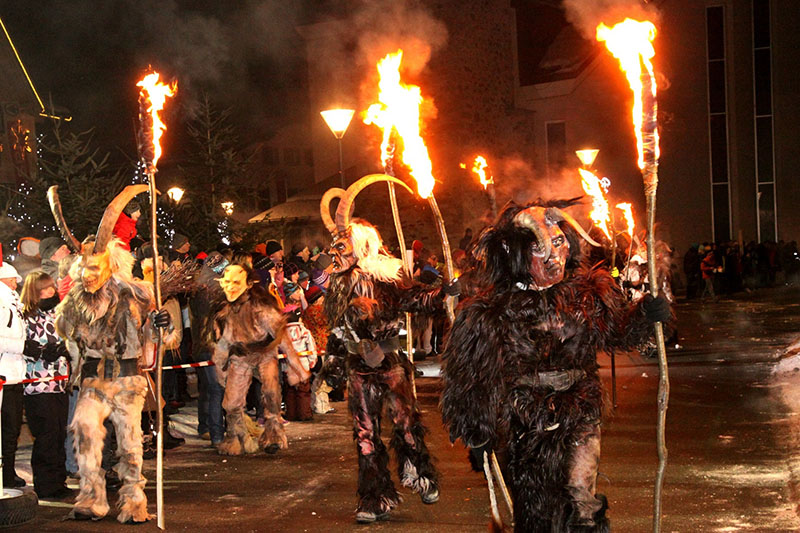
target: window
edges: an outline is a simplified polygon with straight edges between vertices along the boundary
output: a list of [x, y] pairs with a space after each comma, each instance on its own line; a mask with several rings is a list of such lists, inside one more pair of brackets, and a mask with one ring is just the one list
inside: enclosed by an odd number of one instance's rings
[[731, 216], [729, 170], [728, 127], [727, 110], [724, 9], [721, 5], [706, 8], [706, 25], [708, 102], [709, 148], [713, 235], [715, 241], [731, 239]]
[[776, 240], [777, 236], [773, 126], [770, 9], [769, 0], [752, 0], [753, 24], [753, 68], [755, 145], [756, 163], [756, 182], [758, 236], [759, 241]]
[[559, 172], [566, 164], [566, 137], [565, 122], [562, 121], [558, 122], [550, 122], [546, 123], [546, 144], [547, 167], [550, 172]]

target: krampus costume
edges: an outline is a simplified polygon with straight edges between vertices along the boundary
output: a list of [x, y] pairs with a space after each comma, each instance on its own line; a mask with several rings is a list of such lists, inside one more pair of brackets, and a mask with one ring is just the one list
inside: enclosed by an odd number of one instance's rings
[[112, 228], [123, 208], [135, 195], [148, 190], [146, 185], [131, 185], [119, 194], [106, 209], [94, 240], [89, 236], [80, 247], [64, 222], [55, 187], [48, 194], [59, 229], [72, 249], [81, 255], [72, 267], [71, 276], [75, 283], [56, 310], [56, 330], [65, 339], [72, 359], [72, 383], [81, 387], [70, 429], [74, 435], [80, 478], [80, 491], [69, 517], [77, 519], [102, 519], [109, 510], [106, 496], [105, 473], [100, 465], [105, 436], [104, 420], [109, 416], [115, 427], [120, 460], [115, 469], [124, 484], [119, 491], [117, 520], [123, 523], [139, 523], [150, 519], [144, 488], [146, 480], [142, 475], [142, 441], [141, 414], [147, 388], [146, 378], [139, 373], [139, 367], [151, 362], [155, 351], [156, 327], [169, 326], [169, 315], [165, 312], [153, 313], [155, 306], [152, 285], [134, 279], [131, 274], [133, 257], [112, 234]]
[[[282, 348], [289, 364], [287, 374], [290, 385], [309, 379], [310, 375], [303, 367], [293, 346], [286, 327], [287, 315], [281, 313], [274, 298], [262, 287], [255, 285], [258, 279], [249, 266], [241, 264], [227, 265], [220, 283], [225, 295], [226, 301], [213, 317], [216, 342], [212, 358], [221, 383], [225, 385], [223, 405], [227, 415], [227, 430], [225, 440], [217, 446], [220, 454], [235, 455], [254, 453], [261, 449], [270, 454], [286, 448], [288, 444], [281, 419], [281, 392], [279, 380], [278, 347]], [[247, 426], [244, 411], [247, 393], [255, 370], [257, 371], [261, 385], [265, 421], [264, 430], [257, 443]]]
[[[350, 220], [355, 196], [369, 184], [389, 180], [404, 186], [403, 182], [387, 176], [373, 175], [361, 179], [346, 190], [332, 188], [323, 196], [320, 215], [335, 239], [331, 249], [334, 270], [324, 304], [333, 332], [328, 338], [326, 372], [333, 368], [346, 368], [348, 383], [349, 407], [354, 423], [354, 433], [359, 463], [357, 521], [366, 523], [388, 518], [389, 513], [398, 503], [399, 498], [388, 469], [389, 456], [380, 436], [384, 403], [395, 427], [390, 444], [397, 456], [399, 476], [403, 485], [420, 494], [423, 502], [429, 504], [438, 502], [438, 477], [424, 440], [426, 429], [421, 422], [412, 389], [413, 366], [400, 351], [399, 333], [405, 312], [422, 313], [442, 312], [444, 293], [440, 288], [432, 289], [403, 278], [402, 262], [386, 253], [377, 230], [363, 219]], [[340, 198], [335, 221], [330, 216], [329, 203], [335, 196]]]
[[580, 236], [596, 245], [573, 218], [561, 210], [574, 202], [568, 201], [525, 206], [508, 205], [495, 225], [484, 230], [474, 250], [488, 288], [463, 304], [444, 351], [442, 413], [452, 441], [459, 438], [476, 452], [496, 450], [507, 461], [506, 476], [513, 499], [516, 532], [608, 531], [605, 496], [594, 494], [600, 453], [600, 427], [603, 404], [596, 354], [601, 349], [634, 346], [651, 332], [650, 322], [668, 317], [669, 307], [665, 300], [650, 298], [645, 306], [629, 304], [607, 270], [580, 263]]

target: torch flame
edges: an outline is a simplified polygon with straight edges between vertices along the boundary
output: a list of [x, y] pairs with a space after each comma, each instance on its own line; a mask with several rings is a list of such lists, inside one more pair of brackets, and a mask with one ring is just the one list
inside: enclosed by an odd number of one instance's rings
[[[632, 115], [639, 157], [638, 162], [640, 169], [645, 169], [645, 150], [652, 150], [656, 161], [660, 155], [657, 129], [654, 122], [650, 128], [642, 126], [645, 118], [644, 103], [644, 90], [642, 64], [644, 65], [652, 94], [653, 103], [655, 101], [657, 88], [652, 64], [650, 60], [654, 57], [655, 53], [652, 43], [656, 35], [656, 27], [650, 22], [627, 18], [610, 28], [601, 22], [596, 29], [596, 37], [598, 41], [604, 41], [609, 52], [619, 60], [621, 69], [625, 74], [634, 96]], [[653, 141], [643, 140], [643, 130], [652, 129]], [[655, 115], [647, 119], [655, 122]], [[654, 104], [652, 114], [656, 113]]]
[[427, 148], [420, 134], [421, 122], [420, 107], [423, 102], [420, 86], [402, 84], [399, 70], [402, 59], [403, 51], [399, 49], [396, 53], [388, 54], [378, 62], [377, 67], [380, 76], [379, 89], [379, 103], [372, 104], [366, 112], [364, 120], [365, 124], [374, 124], [383, 130], [383, 139], [381, 144], [382, 162], [385, 167], [392, 155], [390, 140], [393, 128], [402, 139], [402, 160], [410, 168], [410, 174], [416, 179], [419, 195], [425, 199], [433, 192], [434, 180], [432, 172], [432, 165]]
[[487, 179], [487, 174], [488, 164], [486, 159], [483, 156], [479, 155], [475, 158], [471, 171], [477, 175], [479, 179], [485, 190], [487, 189], [488, 185], [494, 183], [493, 177], [490, 173]]
[[166, 128], [158, 113], [163, 109], [167, 97], [172, 97], [176, 93], [177, 87], [177, 81], [170, 85], [159, 82], [159, 73], [153, 71], [136, 84], [142, 88], [140, 92], [140, 97], [146, 98], [150, 105], [146, 111], [151, 114], [152, 121], [152, 140], [154, 151], [152, 166], [155, 167], [162, 153], [160, 140]]
[[610, 215], [608, 203], [605, 198], [602, 191], [600, 179], [590, 171], [579, 167], [582, 186], [585, 192], [592, 197], [592, 210], [590, 213], [590, 218], [594, 223], [610, 240], [611, 237], [608, 225], [610, 221]]
[[626, 222], [627, 228], [627, 232], [633, 240], [635, 225], [632, 210], [632, 204], [625, 202], [623, 203], [619, 203], [615, 206], [619, 209], [623, 211], [623, 215]]

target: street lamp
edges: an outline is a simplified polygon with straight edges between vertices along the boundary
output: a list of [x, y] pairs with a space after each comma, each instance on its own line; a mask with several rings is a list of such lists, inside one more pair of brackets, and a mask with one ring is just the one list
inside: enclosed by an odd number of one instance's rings
[[581, 162], [584, 168], [586, 169], [590, 169], [597, 156], [599, 152], [599, 149], [584, 149], [575, 151], [575, 153]]
[[220, 204], [223, 210], [227, 216], [231, 216], [233, 214], [234, 210], [234, 202], [230, 201], [226, 201], [228, 202], [223, 202]]
[[351, 121], [355, 111], [351, 109], [332, 109], [321, 111], [320, 114], [338, 141], [339, 151], [339, 171], [341, 183], [341, 187], [345, 188], [343, 164], [342, 139]]
[[167, 192], [167, 194], [171, 201], [173, 201], [176, 205], [180, 202], [185, 191], [178, 186], [170, 188]]

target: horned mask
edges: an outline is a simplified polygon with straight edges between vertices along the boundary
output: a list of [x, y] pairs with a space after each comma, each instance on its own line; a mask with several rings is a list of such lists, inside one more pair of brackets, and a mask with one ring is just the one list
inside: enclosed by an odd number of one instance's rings
[[[331, 188], [323, 195], [320, 206], [321, 217], [326, 227], [334, 239], [331, 249], [331, 253], [334, 273], [339, 273], [347, 271], [360, 261], [370, 256], [377, 255], [382, 245], [377, 231], [372, 225], [358, 221], [352, 219], [355, 197], [368, 186], [380, 182], [393, 182], [403, 187], [413, 195], [413, 191], [401, 180], [384, 174], [372, 174], [364, 177], [349, 186], [346, 191], [339, 188]], [[331, 217], [330, 204], [334, 198], [338, 198], [339, 202], [335, 215], [335, 219]]]
[[599, 246], [583, 229], [573, 217], [555, 207], [532, 206], [520, 211], [514, 218], [515, 225], [532, 231], [536, 237], [530, 247], [530, 263], [529, 270], [532, 280], [531, 289], [542, 290], [563, 281], [566, 264], [570, 249], [569, 241], [559, 225], [560, 222], [566, 222], [572, 226], [578, 234], [594, 246]]
[[51, 209], [57, 226], [63, 238], [72, 253], [81, 254], [81, 280], [85, 290], [91, 293], [97, 292], [119, 268], [120, 263], [112, 255], [112, 246], [108, 246], [113, 241], [113, 229], [124, 208], [135, 196], [148, 190], [148, 185], [139, 184], [128, 186], [114, 198], [105, 210], [93, 241], [89, 239], [85, 240], [83, 245], [73, 236], [63, 215], [58, 194], [58, 186], [51, 186], [47, 194]]

